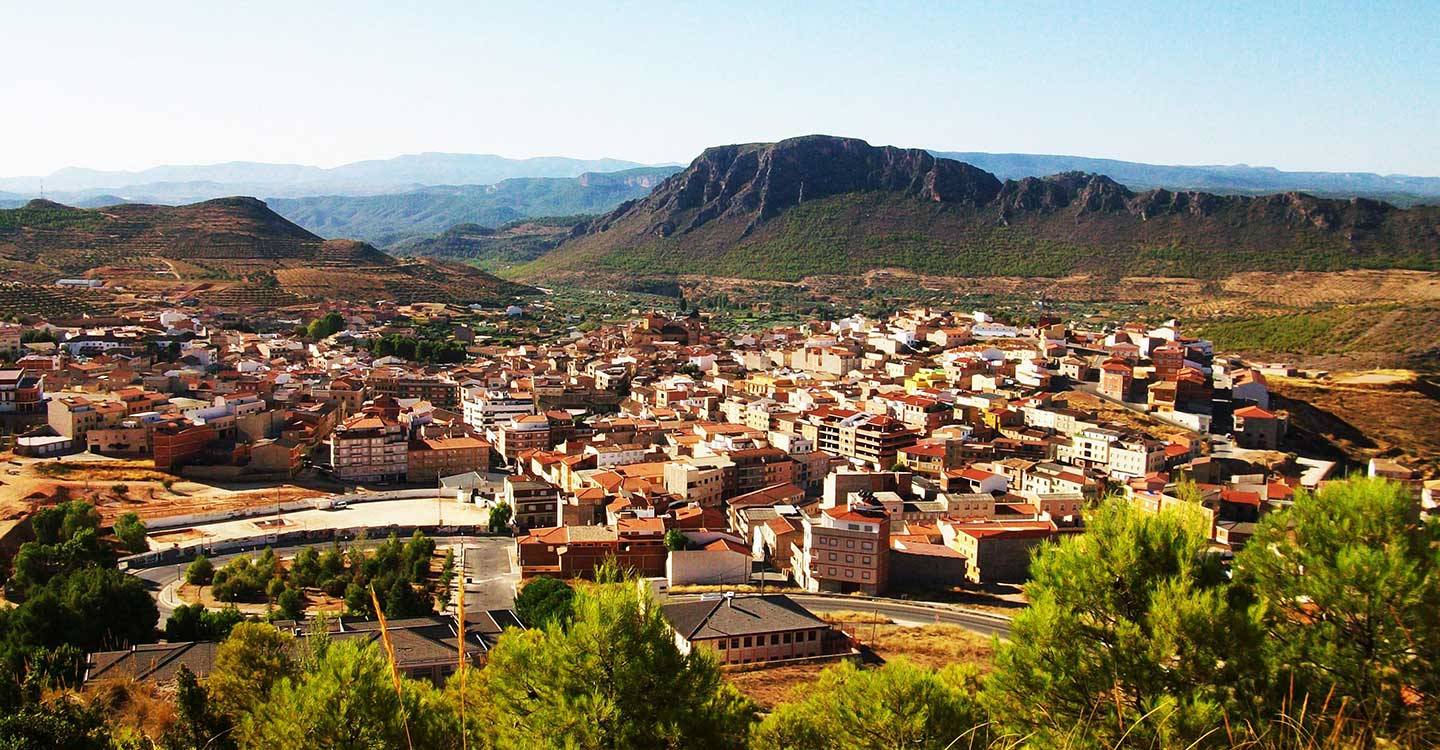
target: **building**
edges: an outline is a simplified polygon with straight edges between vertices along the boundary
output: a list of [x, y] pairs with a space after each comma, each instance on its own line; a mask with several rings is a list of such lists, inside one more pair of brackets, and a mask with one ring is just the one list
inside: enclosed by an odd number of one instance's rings
[[490, 466], [490, 444], [474, 437], [462, 436], [456, 437], [417, 439], [410, 442], [407, 455], [406, 480], [413, 483], [434, 483], [441, 477], [471, 472], [488, 473]]
[[22, 369], [0, 369], [0, 414], [34, 415], [46, 412], [44, 387], [45, 377], [43, 373]]
[[533, 394], [501, 388], [483, 388], [472, 386], [464, 389], [461, 401], [463, 421], [480, 431], [486, 432], [516, 416], [530, 415], [538, 413]]
[[1237, 445], [1242, 448], [1268, 450], [1276, 450], [1285, 432], [1285, 418], [1254, 405], [1238, 409], [1233, 412], [1233, 436]]
[[48, 402], [48, 424], [59, 435], [76, 439], [77, 443], [82, 441], [89, 430], [96, 427], [118, 425], [125, 416], [125, 406], [119, 402], [95, 400], [76, 394], [65, 394], [52, 397]]
[[[641, 577], [664, 577], [669, 551], [665, 545], [663, 523], [656, 519], [631, 519], [629, 526], [565, 526], [536, 529], [517, 538], [516, 554], [522, 580], [543, 576], [561, 578], [592, 578], [596, 568], [612, 557], [622, 570], [630, 570]], [[635, 520], [649, 521], [653, 523], [636, 525]]]
[[404, 426], [397, 420], [378, 414], [362, 413], [346, 421], [331, 434], [331, 464], [335, 478], [346, 482], [376, 482], [401, 481], [406, 478], [408, 462], [408, 441]]
[[849, 641], [826, 622], [784, 595], [740, 596], [726, 595], [717, 599], [668, 604], [661, 607], [661, 612], [673, 630], [677, 647], [686, 654], [697, 648], [709, 648], [721, 664], [751, 664], [811, 658], [849, 651]]
[[440, 375], [430, 375], [408, 372], [400, 368], [379, 368], [370, 374], [367, 384], [373, 396], [385, 395], [400, 399], [417, 399], [427, 401], [438, 408], [453, 411], [460, 407], [460, 391], [459, 384], [448, 376]]
[[174, 418], [154, 424], [151, 434], [151, 449], [155, 468], [162, 471], [176, 470], [195, 457], [204, 452], [206, 448], [218, 438], [218, 432], [210, 425], [196, 424], [182, 418]]
[[550, 431], [550, 421], [543, 415], [528, 414], [515, 416], [495, 428], [496, 448], [507, 463], [514, 463], [523, 451], [542, 450], [549, 447]]
[[882, 506], [857, 503], [852, 505], [824, 508], [816, 517], [802, 516], [803, 535], [801, 547], [795, 551], [792, 569], [798, 584], [809, 591], [817, 591], [877, 595], [884, 592], [888, 584], [889, 516]]
[[920, 432], [891, 417], [843, 409], [825, 409], [811, 414], [807, 425], [819, 450], [864, 464], [878, 470], [888, 470], [896, 463], [900, 450], [917, 442]]
[[1056, 527], [1050, 521], [980, 522], [942, 524], [941, 531], [947, 545], [963, 556], [967, 562], [966, 578], [974, 583], [986, 584], [999, 583], [1022, 583], [1028, 579], [1032, 549], [1055, 536]]
[[558, 489], [547, 482], [536, 478], [523, 476], [506, 476], [504, 482], [504, 500], [513, 510], [512, 523], [523, 529], [536, 529], [556, 526], [559, 522], [559, 510], [560, 495]]
[[1118, 401], [1124, 401], [1128, 399], [1133, 380], [1133, 366], [1123, 361], [1111, 358], [1102, 364], [1100, 370], [1100, 393], [1107, 398]]

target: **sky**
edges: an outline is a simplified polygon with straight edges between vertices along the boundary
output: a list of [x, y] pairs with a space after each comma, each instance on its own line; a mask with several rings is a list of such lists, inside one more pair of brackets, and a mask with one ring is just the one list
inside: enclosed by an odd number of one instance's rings
[[706, 146], [820, 133], [858, 137], [873, 143], [944, 150], [1068, 154], [1171, 164], [1252, 164], [1291, 169], [1440, 175], [1440, 2], [994, 2], [533, 2], [366, 2], [145, 2], [0, 0], [0, 176], [42, 175], [70, 165], [112, 170], [244, 160], [329, 166], [422, 151], [621, 158], [650, 163], [687, 162]]

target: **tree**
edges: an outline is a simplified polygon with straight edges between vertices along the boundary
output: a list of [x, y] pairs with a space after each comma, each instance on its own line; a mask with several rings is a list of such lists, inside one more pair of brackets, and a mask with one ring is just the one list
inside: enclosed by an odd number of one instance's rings
[[900, 659], [873, 670], [863, 670], [848, 661], [826, 669], [800, 700], [780, 706], [756, 728], [752, 750], [828, 750], [835, 747], [859, 750], [890, 750], [897, 748], [944, 750], [988, 747], [991, 738], [985, 713], [976, 697], [980, 683], [974, 670], [956, 666], [935, 672]]
[[158, 617], [158, 609], [141, 580], [112, 568], [87, 567], [73, 572], [54, 582], [53, 588], [66, 615], [66, 620], [50, 626], [61, 628], [67, 641], [86, 651], [121, 648], [127, 645], [152, 641]]
[[281, 679], [295, 676], [296, 668], [289, 650], [294, 637], [263, 622], [242, 622], [235, 626], [228, 637], [216, 650], [213, 669], [205, 684], [218, 711], [234, 720], [247, 713], [267, 696], [272, 686]]
[[1250, 589], [1264, 605], [1268, 633], [1267, 652], [1275, 673], [1272, 684], [1284, 686], [1287, 700], [1298, 703], [1308, 695], [1310, 706], [1344, 704], [1351, 723], [1360, 718], [1374, 734], [1394, 736], [1416, 722], [1427, 722], [1431, 731], [1440, 731], [1440, 616], [1440, 524], [1420, 524], [1414, 516], [1415, 504], [1406, 487], [1380, 479], [1357, 479], [1329, 483], [1316, 494], [1298, 491], [1292, 508], [1266, 516], [1236, 562], [1236, 580]]
[[386, 658], [376, 644], [343, 640], [328, 647], [313, 668], [300, 675], [281, 680], [263, 703], [243, 718], [239, 728], [242, 746], [283, 750], [371, 748], [448, 748], [457, 746], [454, 709], [427, 683], [402, 678], [401, 695], [397, 695]]
[[575, 591], [567, 582], [555, 578], [542, 577], [529, 580], [515, 597], [515, 610], [522, 623], [531, 628], [543, 628], [553, 622], [563, 626], [568, 624], [573, 614]]
[[[1083, 739], [1104, 747], [1118, 746], [1122, 737], [1137, 744], [1158, 744], [1160, 737], [1184, 745], [1200, 739], [1248, 706], [1261, 670], [1256, 668], [1261, 630], [1258, 615], [1231, 593], [1219, 560], [1208, 552], [1208, 522], [1199, 508], [1176, 506], [1150, 515], [1119, 499], [1110, 499], [1088, 516], [1086, 533], [1043, 548], [1034, 558], [1027, 592], [1032, 606], [1014, 618], [1010, 638], [997, 650], [996, 672], [987, 679], [986, 697], [990, 714], [1013, 734], [1040, 745], [1062, 745]], [[1208, 736], [1211, 742], [1223, 739], [1224, 733]]]
[[214, 610], [208, 609], [199, 603], [177, 607], [166, 621], [165, 630], [166, 640], [172, 642], [197, 641], [215, 641], [225, 639], [236, 625], [244, 620], [244, 615], [232, 606]]
[[304, 618], [305, 602], [304, 595], [296, 588], [287, 586], [276, 599], [276, 605], [282, 618], [299, 621]]
[[665, 546], [672, 551], [682, 551], [688, 548], [689, 541], [685, 534], [679, 529], [672, 528], [665, 533], [664, 540]]
[[21, 750], [48, 748], [63, 748], [67, 750], [107, 750], [112, 747], [110, 733], [99, 713], [72, 698], [63, 696], [51, 701], [23, 706], [16, 711], [0, 714], [0, 747]]
[[166, 731], [159, 745], [166, 750], [199, 750], [203, 748], [213, 748], [223, 750], [234, 746], [228, 735], [233, 725], [215, 712], [208, 695], [200, 685], [194, 673], [186, 665], [181, 665], [175, 684], [175, 720]]
[[712, 655], [701, 649], [681, 654], [656, 604], [643, 598], [632, 581], [616, 585], [596, 585], [576, 594], [575, 617], [567, 629], [553, 622], [542, 628], [508, 632], [497, 644], [478, 680], [493, 709], [494, 745], [501, 750], [540, 748], [691, 748], [698, 750], [745, 747], [747, 729], [754, 719], [754, 706], [722, 678]]
[[510, 505], [505, 503], [501, 503], [491, 507], [488, 518], [488, 527], [490, 532], [494, 534], [502, 534], [507, 532], [513, 515], [513, 511]]
[[135, 512], [128, 512], [118, 517], [113, 526], [114, 533], [126, 550], [132, 553], [138, 553], [146, 551], [148, 547], [146, 540], [147, 527]]
[[214, 571], [213, 563], [206, 557], [202, 555], [194, 560], [186, 569], [185, 576], [186, 582], [192, 585], [209, 585], [213, 579]]

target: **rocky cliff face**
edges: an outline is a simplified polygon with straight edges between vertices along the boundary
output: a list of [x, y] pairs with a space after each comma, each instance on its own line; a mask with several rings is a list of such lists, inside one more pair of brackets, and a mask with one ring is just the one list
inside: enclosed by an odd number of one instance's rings
[[878, 190], [903, 194], [923, 200], [977, 206], [989, 203], [999, 192], [1002, 184], [993, 175], [961, 162], [936, 158], [924, 150], [874, 147], [858, 139], [808, 135], [771, 144], [728, 145], [706, 149], [689, 167], [665, 180], [646, 198], [626, 203], [612, 213], [582, 228], [580, 232], [602, 231], [615, 222], [633, 216], [654, 216], [647, 232], [661, 237], [694, 231], [715, 219], [741, 217], [747, 221], [747, 232], [791, 207], [838, 194]]

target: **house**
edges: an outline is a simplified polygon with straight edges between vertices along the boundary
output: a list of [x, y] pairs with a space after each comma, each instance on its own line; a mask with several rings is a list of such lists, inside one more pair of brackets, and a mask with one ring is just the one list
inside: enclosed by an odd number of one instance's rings
[[1285, 432], [1286, 425], [1285, 418], [1254, 405], [1235, 410], [1233, 414], [1233, 436], [1237, 445], [1242, 448], [1268, 450], [1276, 450]]
[[[202, 679], [211, 673], [219, 642], [180, 642], [137, 645], [125, 650], [92, 653], [87, 656], [84, 682], [89, 684], [112, 679], [135, 680], [156, 685], [172, 684], [183, 666]], [[406, 676], [440, 683], [455, 671], [458, 660], [457, 628], [453, 616], [435, 615], [431, 616], [387, 620], [386, 628], [394, 650], [397, 668]], [[491, 610], [466, 618], [465, 651], [467, 659], [478, 667], [505, 627], [523, 627], [511, 610]], [[357, 640], [379, 642], [379, 621], [348, 617], [325, 619], [329, 641]], [[275, 626], [292, 633], [299, 639], [311, 637], [311, 630], [302, 623], [276, 620]]]
[[331, 439], [331, 461], [335, 479], [351, 482], [374, 481], [399, 481], [405, 478], [407, 471], [408, 442], [405, 428], [399, 421], [383, 414], [373, 413], [362, 413], [348, 420], [335, 430]]
[[623, 529], [618, 526], [565, 526], [535, 529], [516, 539], [516, 556], [522, 580], [538, 577], [573, 578], [590, 578], [605, 560], [613, 558], [622, 570], [629, 570], [641, 577], [659, 577], [665, 575], [669, 551], [664, 542], [664, 526]]
[[677, 647], [686, 654], [697, 648], [709, 648], [722, 665], [752, 664], [811, 658], [849, 651], [849, 641], [826, 622], [784, 595], [736, 596], [728, 594], [717, 599], [668, 604], [661, 607], [662, 614], [673, 630]]

